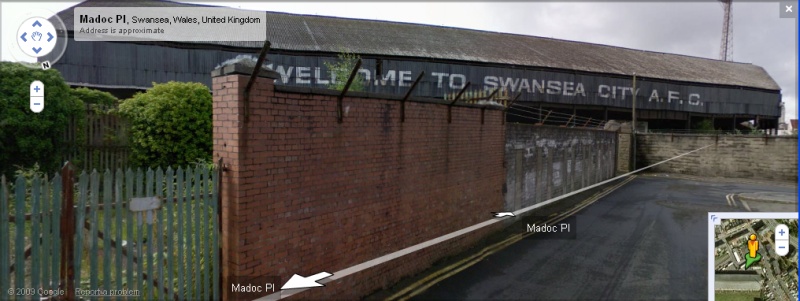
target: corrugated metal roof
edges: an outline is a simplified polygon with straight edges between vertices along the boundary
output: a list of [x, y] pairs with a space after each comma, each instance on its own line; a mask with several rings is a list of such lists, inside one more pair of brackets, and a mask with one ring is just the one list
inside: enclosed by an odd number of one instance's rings
[[[530, 36], [418, 24], [267, 12], [267, 36], [274, 49], [293, 51], [308, 51], [339, 52], [344, 49], [363, 55], [414, 57], [539, 67], [623, 75], [636, 74], [641, 77], [691, 82], [780, 90], [779, 86], [762, 67], [751, 64], [731, 62], [689, 56], [646, 51], [603, 45]], [[83, 7], [129, 7], [133, 6], [160, 7], [195, 7], [200, 5], [163, 1], [144, 0], [124, 1], [88, 0], [76, 6]], [[213, 42], [222, 45], [249, 48], [261, 48], [263, 41], [246, 42]], [[71, 31], [73, 26], [73, 14], [71, 8], [57, 14]]]

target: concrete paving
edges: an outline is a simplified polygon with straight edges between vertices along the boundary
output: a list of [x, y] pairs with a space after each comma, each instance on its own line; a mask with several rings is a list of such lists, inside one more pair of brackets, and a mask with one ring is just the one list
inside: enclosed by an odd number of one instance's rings
[[[707, 212], [747, 211], [741, 206], [735, 207], [727, 205], [726, 194], [769, 191], [786, 194], [795, 193], [796, 187], [769, 186], [758, 183], [712, 182], [686, 178], [639, 177], [579, 212], [577, 216], [577, 239], [546, 239], [541, 235], [532, 235], [489, 256], [472, 266], [436, 284], [412, 299], [419, 300], [645, 300], [705, 300], [707, 296]], [[770, 206], [768, 210], [797, 211], [797, 199], [792, 203], [782, 203], [780, 207]], [[776, 204], [769, 202], [749, 202], [752, 211], [762, 211], [764, 204]], [[526, 228], [520, 227], [519, 232], [525, 232]]]

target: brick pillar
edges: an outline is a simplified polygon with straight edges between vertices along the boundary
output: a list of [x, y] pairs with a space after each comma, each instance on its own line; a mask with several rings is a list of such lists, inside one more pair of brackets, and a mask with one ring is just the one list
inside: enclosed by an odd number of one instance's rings
[[[213, 112], [213, 154], [215, 161], [223, 158], [222, 191], [222, 218], [221, 231], [222, 259], [220, 263], [222, 271], [222, 300], [231, 300], [246, 299], [246, 297], [238, 294], [234, 296], [231, 292], [231, 283], [257, 276], [264, 276], [255, 272], [255, 262], [263, 260], [248, 252], [248, 248], [253, 248], [253, 237], [249, 237], [247, 231], [255, 224], [260, 227], [260, 219], [252, 217], [252, 212], [259, 213], [246, 206], [254, 196], [247, 191], [257, 184], [258, 180], [254, 175], [251, 152], [247, 142], [253, 132], [258, 133], [254, 126], [254, 108], [265, 108], [265, 103], [269, 103], [274, 93], [274, 82], [278, 74], [270, 70], [262, 70], [250, 92], [249, 107], [245, 102], [245, 89], [253, 68], [238, 64], [233, 64], [218, 68], [212, 72]], [[249, 119], [245, 119], [245, 112], [249, 113]]]

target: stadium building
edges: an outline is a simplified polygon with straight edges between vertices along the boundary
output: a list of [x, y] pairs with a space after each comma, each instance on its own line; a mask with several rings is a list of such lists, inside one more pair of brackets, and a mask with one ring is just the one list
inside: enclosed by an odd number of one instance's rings
[[[651, 129], [688, 129], [703, 119], [712, 121], [716, 129], [729, 130], [739, 127], [741, 122], [755, 120], [761, 129], [777, 129], [781, 110], [781, 88], [762, 67], [750, 64], [531, 36], [427, 25], [270, 12], [265, 12], [267, 37], [271, 44], [267, 65], [282, 75], [275, 84], [309, 87], [326, 87], [334, 80], [324, 62], [336, 62], [338, 53], [347, 52], [357, 54], [364, 60], [360, 70], [368, 93], [404, 94], [421, 71], [426, 73], [414, 91], [415, 96], [442, 98], [457, 92], [469, 83], [468, 90], [474, 95], [498, 89], [497, 98], [519, 97], [515, 104], [526, 108], [509, 110], [508, 122], [536, 122], [540, 112], [555, 112], [605, 120], [630, 120], [632, 116], [633, 76], [636, 76], [636, 117]], [[210, 72], [223, 62], [241, 55], [257, 56], [265, 41], [190, 43], [162, 41], [146, 42], [78, 42], [73, 39], [73, 7], [57, 13], [68, 29], [70, 37], [66, 51], [54, 66], [71, 85], [90, 87], [109, 91], [123, 98], [152, 86], [152, 82], [183, 81], [200, 82], [210, 86]], [[75, 7], [117, 7], [134, 6], [157, 7], [195, 7], [199, 5], [160, 1], [98, 1], [88, 0]]]

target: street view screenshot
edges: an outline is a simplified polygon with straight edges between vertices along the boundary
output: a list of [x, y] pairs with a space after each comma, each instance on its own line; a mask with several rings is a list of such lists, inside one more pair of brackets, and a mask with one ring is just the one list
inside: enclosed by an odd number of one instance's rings
[[797, 1], [712, 0], [687, 2], [621, 1], [404, 2], [107, 0], [53, 1], [0, 0], [0, 300], [784, 300], [798, 300], [798, 118]]

